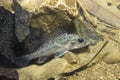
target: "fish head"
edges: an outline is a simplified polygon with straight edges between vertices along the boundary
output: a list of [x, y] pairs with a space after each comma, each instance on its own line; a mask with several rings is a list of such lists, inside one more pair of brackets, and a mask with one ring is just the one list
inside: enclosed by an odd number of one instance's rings
[[82, 48], [89, 45], [90, 43], [90, 41], [89, 40], [84, 38], [80, 38], [79, 36], [75, 35], [71, 38], [72, 39], [68, 41], [68, 45], [67, 46], [68, 50], [70, 50]]
[[57, 37], [56, 41], [55, 39], [55, 45], [56, 43], [59, 47], [60, 45], [60, 48], [70, 50], [82, 48], [90, 44], [90, 40], [79, 36], [80, 35], [74, 34], [67, 34], [69, 33], [65, 34], [67, 33], [60, 35], [62, 36]]

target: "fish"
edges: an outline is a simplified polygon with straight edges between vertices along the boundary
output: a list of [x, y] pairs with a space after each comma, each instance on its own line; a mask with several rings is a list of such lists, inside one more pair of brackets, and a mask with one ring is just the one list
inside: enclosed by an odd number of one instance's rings
[[18, 67], [23, 67], [28, 65], [30, 61], [36, 58], [43, 58], [43, 63], [45, 59], [46, 61], [46, 59], [42, 57], [49, 56], [55, 54], [55, 57], [59, 57], [62, 56], [70, 50], [81, 48], [86, 46], [90, 44], [89, 40], [82, 38], [81, 38], [77, 35], [75, 34], [63, 33], [61, 34], [60, 35], [55, 37], [55, 38], [51, 40], [47, 40], [49, 41], [47, 42], [40, 47], [34, 52], [33, 53], [24, 55], [25, 56], [16, 57], [15, 61], [16, 65], [20, 66]]

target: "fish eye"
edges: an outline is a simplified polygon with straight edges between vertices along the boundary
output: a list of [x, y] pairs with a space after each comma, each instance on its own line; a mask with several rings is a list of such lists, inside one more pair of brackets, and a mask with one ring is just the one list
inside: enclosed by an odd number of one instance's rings
[[84, 43], [84, 39], [82, 38], [78, 38], [78, 42], [82, 43], [83, 41]]

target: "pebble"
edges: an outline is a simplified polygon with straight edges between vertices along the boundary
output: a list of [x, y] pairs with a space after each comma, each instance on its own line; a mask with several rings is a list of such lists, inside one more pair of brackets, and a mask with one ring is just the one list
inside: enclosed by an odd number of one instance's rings
[[70, 52], [66, 53], [68, 54], [65, 54], [63, 58], [66, 60], [67, 60], [68, 63], [73, 64], [77, 64], [78, 61], [76, 55], [74, 53]]
[[120, 3], [117, 7], [118, 10], [120, 10]]
[[103, 60], [105, 63], [110, 64], [120, 63], [120, 53], [113, 52], [115, 53], [111, 52], [113, 53], [108, 54]]
[[103, 61], [108, 64], [112, 64], [119, 63], [120, 61], [120, 50], [118, 46], [120, 46], [115, 44], [117, 43], [111, 40], [109, 40], [109, 42], [104, 50], [105, 55], [104, 56]]

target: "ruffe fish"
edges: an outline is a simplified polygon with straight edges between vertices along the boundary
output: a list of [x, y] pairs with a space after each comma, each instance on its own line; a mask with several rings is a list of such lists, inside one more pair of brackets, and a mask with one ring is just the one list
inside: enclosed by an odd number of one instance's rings
[[56, 57], [59, 57], [65, 54], [67, 51], [80, 48], [84, 47], [88, 45], [89, 45], [90, 42], [88, 42], [90, 41], [79, 37], [78, 35], [74, 34], [63, 33], [61, 34], [58, 36], [57, 36], [51, 40], [47, 40], [49, 41], [45, 43], [34, 52], [33, 53], [22, 56], [16, 58], [15, 63], [20, 67], [22, 67], [28, 65], [30, 61], [36, 58], [43, 58], [43, 63], [44, 61], [45, 59], [46, 61], [46, 59], [42, 57], [49, 56], [55, 54]]

